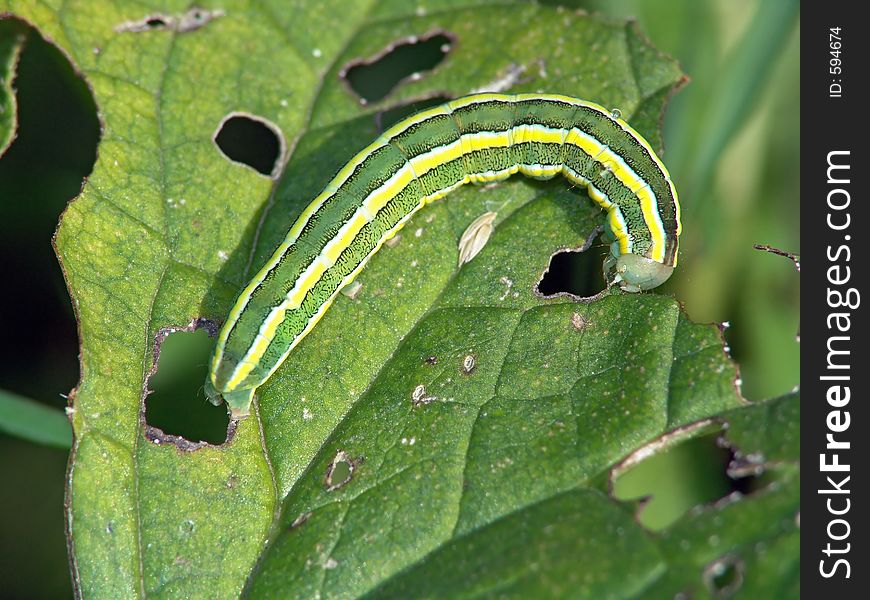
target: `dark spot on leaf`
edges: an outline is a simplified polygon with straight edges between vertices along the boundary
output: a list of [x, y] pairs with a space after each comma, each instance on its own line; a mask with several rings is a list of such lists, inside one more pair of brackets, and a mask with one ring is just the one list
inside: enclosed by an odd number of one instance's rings
[[368, 60], [356, 60], [349, 63], [340, 71], [339, 76], [360, 99], [363, 104], [375, 102], [385, 97], [399, 84], [404, 81], [413, 81], [420, 78], [424, 72], [430, 71], [443, 61], [455, 42], [455, 35], [442, 31], [436, 31], [420, 37], [414, 36], [396, 41]]
[[438, 360], [436, 356], [432, 355], [433, 356], [429, 356], [424, 359], [424, 362], [429, 365], [433, 365], [437, 364]]
[[409, 116], [425, 109], [440, 105], [449, 101], [453, 98], [446, 94], [439, 94], [426, 98], [412, 101], [398, 105], [394, 107], [377, 112], [375, 116], [375, 122], [376, 130], [380, 133], [387, 129], [396, 123]]
[[339, 450], [328, 467], [325, 479], [326, 488], [328, 492], [334, 491], [342, 487], [352, 480], [355, 469], [360, 461], [351, 459], [346, 452]]
[[238, 113], [231, 113], [221, 122], [213, 138], [218, 149], [229, 160], [249, 166], [264, 175], [272, 177], [277, 175], [283, 162], [285, 145], [283, 136], [277, 126], [260, 117]]
[[605, 289], [605, 283], [602, 273], [602, 263], [603, 257], [597, 253], [580, 250], [567, 250], [558, 252], [552, 256], [546, 271], [536, 287], [536, 292], [545, 297], [550, 297], [565, 294], [579, 298], [590, 298], [595, 296]]
[[148, 27], [153, 29], [156, 28], [167, 27], [167, 21], [163, 17], [157, 16], [146, 18], [145, 23]]
[[195, 530], [195, 525], [194, 521], [190, 519], [185, 519], [179, 527], [180, 530], [183, 535], [188, 535], [192, 534]]
[[744, 577], [744, 562], [737, 557], [729, 555], [718, 559], [706, 566], [703, 572], [703, 579], [706, 586], [715, 598], [730, 598], [742, 585]]
[[155, 347], [155, 365], [147, 379], [143, 398], [144, 406], [143, 417], [146, 437], [156, 444], [171, 443], [184, 450], [195, 450], [204, 446], [221, 444], [229, 441], [233, 429], [225, 406], [213, 406], [204, 396], [203, 386], [208, 370], [208, 363], [214, 342], [211, 338], [215, 333], [215, 324], [204, 320], [198, 320], [184, 328], [173, 328], [162, 330], [157, 337]]

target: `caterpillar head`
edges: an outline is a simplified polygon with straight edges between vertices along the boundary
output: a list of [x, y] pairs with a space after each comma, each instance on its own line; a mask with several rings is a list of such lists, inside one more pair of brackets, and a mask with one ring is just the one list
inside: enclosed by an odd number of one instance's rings
[[665, 282], [673, 272], [674, 267], [637, 254], [627, 253], [616, 257], [614, 269], [615, 273], [614, 282], [618, 282], [622, 290], [629, 292], [638, 292], [655, 288]]

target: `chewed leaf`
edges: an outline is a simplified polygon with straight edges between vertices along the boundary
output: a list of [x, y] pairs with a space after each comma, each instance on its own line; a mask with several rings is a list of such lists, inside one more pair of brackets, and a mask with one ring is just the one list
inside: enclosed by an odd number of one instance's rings
[[0, 158], [4, 154], [14, 139], [17, 125], [17, 107], [15, 93], [13, 86], [19, 57], [26, 38], [26, 28], [21, 22], [11, 19], [0, 19]]
[[795, 598], [799, 596], [800, 548], [800, 444], [798, 432], [800, 427], [800, 394], [790, 395], [725, 412], [719, 418], [726, 427], [723, 439], [739, 457], [755, 456], [760, 467], [769, 472], [766, 484], [746, 495], [735, 492], [710, 505], [696, 508], [657, 536], [657, 544], [669, 563], [667, 573], [646, 591], [649, 597], [671, 597], [679, 592], [694, 597], [734, 597], [738, 591], [741, 597], [764, 597]]
[[[797, 465], [799, 454], [790, 449], [781, 454], [777, 486], [745, 497], [730, 497], [710, 506], [700, 507], [670, 528], [652, 535], [644, 530], [630, 514], [597, 491], [576, 489], [552, 496], [443, 544], [439, 549], [365, 596], [374, 599], [441, 596], [568, 597], [598, 598], [610, 595], [629, 598], [731, 597], [739, 591], [744, 597], [796, 597], [799, 579]], [[789, 435], [798, 421], [799, 397], [791, 396], [758, 405], [739, 409], [722, 415], [734, 433], [759, 441], [757, 434], [769, 434], [777, 438]]]
[[[421, 210], [359, 276], [362, 288], [336, 299], [330, 311], [259, 392], [249, 418], [239, 421], [224, 444], [169, 444], [145, 431], [147, 387], [158, 335], [203, 320], [222, 323], [240, 289], [287, 233], [288, 226], [345, 162], [379, 135], [377, 114], [404, 103], [439, 96], [454, 98], [501, 80], [511, 94], [545, 89], [617, 107], [636, 130], [655, 140], [666, 93], [683, 79], [675, 62], [658, 53], [631, 25], [534, 4], [481, 0], [435, 1], [424, 11], [410, 3], [326, 1], [295, 7], [223, 4], [192, 26], [187, 5], [158, 14], [128, 2], [80, 3], [55, 12], [45, 4], [12, 3], [12, 9], [58, 43], [91, 84], [104, 126], [98, 161], [83, 189], [64, 214], [55, 240], [80, 324], [82, 380], [73, 395], [74, 443], [68, 478], [68, 520], [76, 589], [86, 597], [355, 597], [368, 593], [401, 595], [428, 569], [419, 562], [429, 557], [445, 577], [427, 577], [439, 593], [451, 595], [463, 562], [481, 567], [475, 589], [506, 581], [522, 594], [545, 578], [599, 595], [644, 590], [662, 580], [666, 552], [635, 525], [631, 511], [607, 497], [602, 484], [611, 466], [666, 431], [741, 406], [735, 364], [724, 354], [719, 329], [689, 322], [674, 299], [651, 294], [627, 296], [617, 291], [592, 304], [539, 296], [534, 289], [554, 253], [588, 241], [604, 219], [589, 197], [558, 179], [547, 183], [510, 180], [494, 188], [466, 188]], [[338, 76], [343, 66], [369, 60], [398, 41], [448, 31], [455, 42], [437, 68], [396, 84], [382, 106], [362, 106]], [[212, 139], [229, 115], [255, 115], [280, 135], [278, 156], [258, 171], [225, 156]], [[499, 215], [481, 252], [458, 268], [461, 234], [487, 212]], [[751, 581], [749, 558], [742, 555], [744, 585]], [[578, 572], [573, 556], [588, 560], [592, 569]], [[702, 583], [706, 563], [688, 575]], [[503, 543], [503, 556], [480, 548]], [[728, 583], [714, 566], [711, 581]], [[504, 78], [523, 64], [522, 77]]]

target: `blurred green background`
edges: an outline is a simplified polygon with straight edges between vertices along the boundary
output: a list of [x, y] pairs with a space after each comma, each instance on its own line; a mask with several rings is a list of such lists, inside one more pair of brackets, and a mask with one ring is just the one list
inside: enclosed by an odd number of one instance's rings
[[[799, 113], [799, 3], [795, 0], [592, 0], [566, 3], [611, 16], [635, 18], [656, 47], [678, 59], [691, 81], [672, 97], [664, 119], [665, 159], [684, 203], [680, 269], [661, 292], [678, 297], [693, 320], [731, 323], [725, 337], [741, 369], [744, 395], [751, 400], [783, 394], [799, 384], [799, 275], [788, 260], [752, 249], [754, 244], [767, 244], [799, 254]], [[0, 388], [36, 400], [60, 411], [79, 374], [75, 319], [50, 239], [64, 206], [79, 190], [95, 159], [98, 124], [91, 95], [61, 53], [30, 31], [15, 84], [19, 105], [19, 135], [0, 163], [0, 220], [4, 225], [0, 245], [0, 281], [6, 282], [0, 300], [5, 344], [0, 345]], [[63, 499], [67, 451], [23, 441], [0, 432], [0, 516], [0, 596], [13, 598], [66, 598], [71, 594], [64, 536]], [[720, 497], [735, 485], [723, 473], [728, 456], [709, 435], [676, 448], [641, 465], [617, 481], [617, 493], [625, 499], [655, 493], [657, 498], [644, 509], [645, 523], [662, 528], [691, 505]], [[160, 366], [172, 363], [185, 381], [201, 381], [209, 341], [199, 336], [170, 336], [192, 340], [165, 346]], [[220, 433], [224, 421], [217, 419], [211, 427]], [[710, 470], [711, 460], [723, 468]], [[183, 373], [199, 369], [194, 378]]]

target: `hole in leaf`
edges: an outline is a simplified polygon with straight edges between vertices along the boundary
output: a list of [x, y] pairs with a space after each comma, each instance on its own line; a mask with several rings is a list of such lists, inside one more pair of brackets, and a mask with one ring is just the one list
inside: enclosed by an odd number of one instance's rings
[[622, 500], [649, 498], [644, 504], [638, 515], [639, 522], [648, 529], [656, 531], [666, 528], [694, 506], [712, 503], [737, 491], [737, 487], [746, 483], [731, 479], [727, 473], [732, 456], [729, 450], [720, 446], [718, 442], [722, 432], [718, 431], [687, 440], [668, 449], [654, 454], [617, 476], [613, 484], [613, 496]]
[[413, 101], [395, 106], [395, 107], [378, 112], [375, 117], [375, 123], [378, 132], [382, 132], [401, 120], [422, 110], [443, 104], [452, 99], [450, 95], [442, 94], [427, 98]]
[[[167, 335], [160, 345], [157, 371], [149, 380], [148, 385], [151, 392], [145, 400], [145, 417], [146, 425], [161, 431], [148, 433], [148, 437], [157, 443], [172, 442], [186, 449], [195, 449], [197, 441], [216, 445], [224, 443], [228, 438], [229, 417], [225, 406], [213, 406], [206, 398], [203, 391], [203, 384], [207, 374], [210, 355], [214, 342], [203, 327], [194, 331], [180, 331]], [[184, 439], [182, 441], [170, 439], [174, 436]]]
[[552, 256], [547, 270], [537, 285], [537, 292], [545, 297], [565, 293], [580, 297], [591, 297], [601, 292], [606, 287], [602, 272], [602, 265], [603, 257], [594, 252], [571, 250], [567, 250], [556, 253]]
[[740, 588], [743, 582], [744, 562], [735, 556], [726, 556], [710, 563], [704, 570], [703, 579], [706, 586], [715, 598], [729, 598]]
[[422, 73], [433, 69], [442, 62], [456, 40], [452, 35], [442, 31], [419, 37], [414, 36], [397, 42], [390, 45], [372, 59], [352, 62], [345, 66], [339, 74], [347, 83], [353, 92], [357, 94], [363, 104], [377, 101], [385, 97], [400, 83], [407, 80], [415, 80], [420, 78]]
[[225, 157], [232, 161], [244, 164], [267, 176], [277, 175], [284, 153], [283, 137], [277, 126], [259, 117], [237, 113], [232, 113], [221, 122], [214, 137], [214, 142]]
[[0, 241], [0, 277], [9, 293], [0, 295], [0, 312], [11, 317], [3, 320], [4, 343], [0, 347], [0, 386], [39, 400], [59, 409], [67, 404], [60, 394], [68, 392], [76, 383], [78, 376], [78, 341], [74, 314], [61, 269], [51, 243], [60, 215], [70, 200], [79, 194], [84, 179], [93, 169], [100, 132], [95, 101], [87, 84], [76, 72], [66, 56], [56, 47], [42, 38], [36, 31], [17, 19], [0, 18], [0, 41], [21, 35], [24, 41], [14, 80], [17, 109], [16, 137], [0, 159], [0, 223], [5, 224]]
[[331, 477], [332, 485], [339, 485], [349, 480], [352, 472], [351, 463], [344, 461], [335, 462]]
[[325, 481], [327, 491], [334, 491], [349, 483], [353, 476], [353, 474], [358, 462], [351, 459], [346, 452], [340, 450], [336, 454], [329, 466], [327, 470]]

